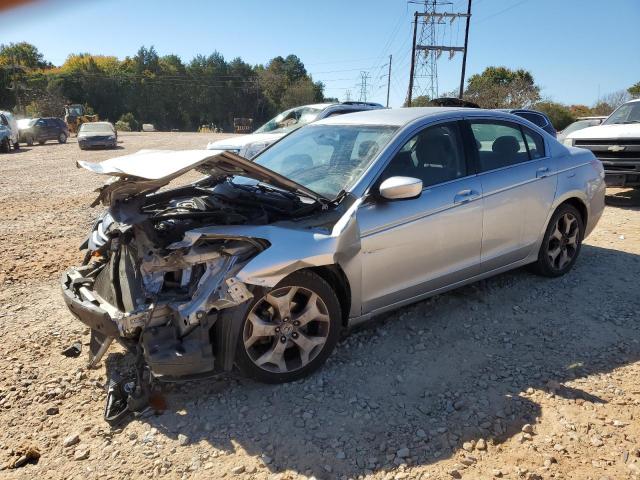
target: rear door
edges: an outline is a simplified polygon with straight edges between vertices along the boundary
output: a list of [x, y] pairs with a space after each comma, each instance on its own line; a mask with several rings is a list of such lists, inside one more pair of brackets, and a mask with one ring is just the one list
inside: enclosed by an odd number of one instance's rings
[[32, 129], [35, 141], [42, 141], [47, 139], [47, 124], [45, 119], [41, 118], [34, 123]]
[[50, 140], [55, 140], [58, 138], [59, 132], [58, 133], [59, 128], [55, 119], [53, 118], [47, 118], [46, 121], [47, 129], [46, 127], [47, 135], [47, 139]]
[[483, 193], [483, 227], [481, 257], [482, 272], [486, 272], [521, 260], [530, 254], [543, 228], [556, 192], [557, 179], [555, 166], [547, 152], [543, 137], [529, 128], [514, 122], [491, 119], [469, 119], [468, 124], [475, 146], [476, 161]]

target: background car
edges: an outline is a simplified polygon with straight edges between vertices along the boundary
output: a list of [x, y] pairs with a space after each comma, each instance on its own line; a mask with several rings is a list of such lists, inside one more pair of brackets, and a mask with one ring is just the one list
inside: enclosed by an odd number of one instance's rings
[[513, 114], [519, 116], [528, 120], [544, 130], [551, 135], [555, 137], [558, 135], [553, 125], [547, 115], [541, 112], [533, 110], [525, 109], [498, 109], [498, 110]]
[[629, 187], [640, 188], [640, 99], [635, 99], [621, 105], [599, 125], [586, 128], [569, 133], [562, 142], [566, 145], [583, 148], [592, 151], [601, 162], [604, 168], [606, 185], [613, 187]]
[[603, 123], [607, 116], [592, 116], [588, 117], [580, 117], [574, 122], [570, 124], [562, 131], [558, 132], [557, 137], [558, 141], [562, 142], [570, 133], [586, 128], [599, 125]]
[[90, 122], [88, 123], [83, 123], [79, 129], [77, 138], [80, 149], [101, 148], [115, 148], [117, 145], [117, 132], [113, 124], [109, 122]]
[[7, 126], [0, 124], [0, 153], [10, 153], [12, 143], [11, 138], [11, 130]]
[[56, 140], [62, 144], [66, 143], [69, 135], [68, 127], [63, 119], [55, 117], [38, 117], [36, 118], [18, 120], [18, 125], [20, 137], [20, 142], [25, 143], [30, 146], [37, 142], [41, 145], [50, 140]]
[[352, 102], [314, 104], [297, 107], [284, 111], [263, 125], [251, 134], [233, 137], [209, 143], [206, 149], [213, 150], [222, 150], [231, 151], [249, 159], [254, 157], [268, 146], [292, 131], [297, 129], [309, 123], [333, 116], [362, 111], [385, 108], [380, 104], [371, 102]]
[[13, 146], [15, 150], [19, 149], [19, 132], [18, 128], [17, 123], [12, 113], [7, 111], [0, 111], [0, 125], [4, 126], [9, 132], [8, 138], [10, 146]]

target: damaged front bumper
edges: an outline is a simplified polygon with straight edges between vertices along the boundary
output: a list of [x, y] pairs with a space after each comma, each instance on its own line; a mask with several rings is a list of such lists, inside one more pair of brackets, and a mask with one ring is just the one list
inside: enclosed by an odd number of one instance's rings
[[[89, 365], [96, 365], [114, 338], [129, 349], [141, 351], [146, 363], [154, 377], [165, 380], [183, 379], [229, 369], [231, 362], [222, 358], [216, 361], [216, 351], [229, 355], [229, 348], [217, 348], [221, 341], [218, 336], [228, 338], [228, 327], [217, 325], [221, 312], [230, 309], [233, 318], [242, 316], [243, 309], [234, 309], [252, 298], [252, 292], [234, 276], [241, 263], [239, 259], [252, 247], [237, 246], [229, 248], [203, 251], [193, 247], [186, 252], [175, 251], [163, 257], [156, 254], [145, 257], [142, 262], [136, 261], [122, 246], [116, 255], [112, 252], [109, 260], [69, 269], [62, 275], [61, 284], [64, 300], [72, 314], [93, 331]], [[165, 277], [169, 274], [174, 278], [179, 271], [178, 285], [190, 283], [189, 295], [177, 295], [163, 290], [169, 282]]]

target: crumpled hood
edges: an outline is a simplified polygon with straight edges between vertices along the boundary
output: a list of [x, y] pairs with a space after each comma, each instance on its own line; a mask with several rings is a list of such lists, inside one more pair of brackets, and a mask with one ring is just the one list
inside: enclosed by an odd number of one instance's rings
[[620, 139], [631, 138], [636, 139], [640, 138], [640, 123], [632, 123], [630, 124], [614, 124], [593, 126], [570, 133], [566, 138], [577, 139]]
[[255, 179], [289, 191], [296, 192], [320, 201], [326, 201], [324, 197], [289, 179], [273, 171], [230, 152], [218, 150], [142, 150], [136, 153], [113, 158], [99, 163], [78, 161], [77, 166], [98, 174], [119, 177], [114, 181], [98, 189], [99, 195], [92, 205], [102, 204], [111, 205], [115, 202], [132, 196], [157, 190], [174, 179], [194, 169], [200, 172], [219, 178], [237, 175]]
[[289, 132], [280, 133], [258, 133], [236, 136], [213, 142], [209, 142], [207, 145], [207, 150], [238, 150], [250, 143], [259, 142], [264, 142], [268, 144], [273, 143]]

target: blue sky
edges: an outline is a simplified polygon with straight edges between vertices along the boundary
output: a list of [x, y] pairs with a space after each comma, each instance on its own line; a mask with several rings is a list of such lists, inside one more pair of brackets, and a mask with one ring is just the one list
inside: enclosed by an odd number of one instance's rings
[[[141, 45], [154, 45], [160, 54], [174, 53], [189, 61], [197, 53], [207, 54], [217, 49], [228, 61], [238, 55], [251, 64], [264, 63], [274, 56], [292, 53], [299, 56], [315, 79], [326, 83], [326, 95], [345, 99], [348, 90], [356, 101], [360, 93], [360, 71], [367, 71], [371, 77], [367, 99], [384, 103], [386, 94], [386, 66], [389, 54], [393, 54], [391, 106], [399, 106], [404, 100], [407, 91], [413, 13], [419, 6], [403, 0], [278, 0], [193, 1], [53, 0], [36, 3], [0, 14], [0, 43], [26, 41], [35, 44], [53, 64], [61, 64], [69, 53], [87, 52], [122, 57], [133, 55]], [[473, 0], [467, 68], [467, 76], [480, 72], [490, 64], [530, 70], [546, 98], [565, 103], [593, 104], [600, 95], [625, 88], [640, 80], [640, 0]], [[459, 83], [461, 54], [450, 60], [444, 53], [438, 63], [440, 94], [456, 89]], [[447, 45], [463, 44], [464, 25], [455, 21], [452, 27], [440, 40]], [[442, 10], [464, 11], [467, 0], [452, 0]]]

